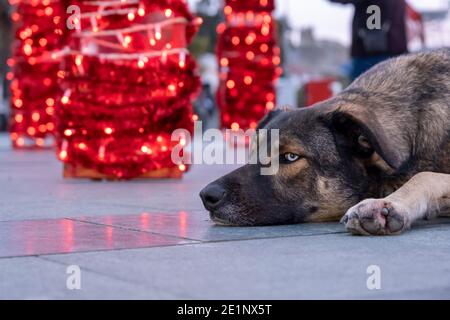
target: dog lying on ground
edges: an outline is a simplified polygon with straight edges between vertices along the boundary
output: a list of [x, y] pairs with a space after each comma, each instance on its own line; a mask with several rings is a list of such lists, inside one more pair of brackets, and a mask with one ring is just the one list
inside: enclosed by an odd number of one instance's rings
[[410, 227], [413, 222], [422, 218], [429, 218], [450, 213], [450, 49], [441, 49], [436, 51], [404, 56], [389, 60], [374, 67], [353, 82], [345, 91], [334, 97], [309, 108], [286, 111], [276, 110], [267, 115], [258, 128], [279, 129], [279, 169], [276, 175], [260, 175], [259, 164], [248, 164], [206, 186], [199, 194], [213, 221], [220, 224], [246, 226], [331, 221], [340, 220], [351, 233], [363, 235], [388, 235], [399, 234]]

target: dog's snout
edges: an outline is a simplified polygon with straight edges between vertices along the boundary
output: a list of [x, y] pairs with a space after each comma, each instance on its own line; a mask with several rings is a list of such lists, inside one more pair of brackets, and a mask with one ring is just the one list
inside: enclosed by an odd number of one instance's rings
[[206, 209], [211, 210], [217, 208], [225, 197], [226, 193], [226, 191], [223, 187], [216, 183], [207, 186], [200, 192], [200, 196]]

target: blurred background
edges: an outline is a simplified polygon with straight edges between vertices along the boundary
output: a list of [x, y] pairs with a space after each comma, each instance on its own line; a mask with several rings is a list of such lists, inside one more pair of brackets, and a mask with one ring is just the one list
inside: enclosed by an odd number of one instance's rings
[[[277, 85], [277, 104], [305, 107], [339, 92], [355, 77], [355, 67], [361, 64], [361, 59], [355, 59], [355, 45], [355, 26], [354, 26], [358, 8], [351, 4], [353, 0], [278, 0], [276, 14], [279, 46], [281, 46], [283, 74]], [[217, 63], [215, 51], [217, 37], [215, 28], [223, 19], [222, 0], [188, 0], [191, 8], [204, 22], [190, 49], [198, 59], [204, 89], [194, 105], [195, 111], [204, 122], [206, 127], [218, 127], [218, 114], [215, 98], [215, 93], [219, 84]], [[450, 46], [450, 0], [406, 0], [405, 25], [407, 51], [412, 52], [433, 48], [446, 47]], [[13, 36], [11, 23], [9, 18], [10, 8], [7, 0], [0, 0], [0, 131], [6, 130], [9, 109], [7, 76], [8, 70], [7, 61]], [[404, 0], [391, 0], [390, 3]], [[362, 63], [367, 63], [366, 59]]]

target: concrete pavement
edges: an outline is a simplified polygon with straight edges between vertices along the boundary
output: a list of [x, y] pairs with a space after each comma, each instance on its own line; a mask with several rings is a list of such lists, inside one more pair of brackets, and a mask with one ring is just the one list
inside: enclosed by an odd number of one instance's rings
[[[61, 176], [61, 164], [56, 160], [52, 151], [27, 152], [10, 150], [6, 135], [0, 137], [0, 298], [41, 299], [89, 299], [93, 298], [128, 299], [268, 299], [353, 298], [359, 299], [400, 298], [450, 298], [450, 219], [424, 223], [401, 236], [391, 237], [357, 237], [348, 235], [342, 226], [336, 223], [246, 228], [217, 227], [211, 223], [198, 198], [198, 192], [206, 183], [234, 168], [233, 166], [195, 166], [182, 180], [162, 181], [98, 182], [83, 180], [64, 180]], [[72, 265], [80, 266], [81, 273], [81, 290], [69, 290], [66, 284], [68, 277], [67, 268]], [[369, 266], [379, 266], [381, 289], [369, 290], [367, 284]]]

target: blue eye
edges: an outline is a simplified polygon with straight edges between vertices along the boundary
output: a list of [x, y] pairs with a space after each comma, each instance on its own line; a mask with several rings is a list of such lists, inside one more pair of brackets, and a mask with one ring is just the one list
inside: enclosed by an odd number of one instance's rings
[[294, 162], [300, 159], [301, 157], [299, 155], [292, 153], [286, 153], [282, 155], [283, 159], [287, 162]]

